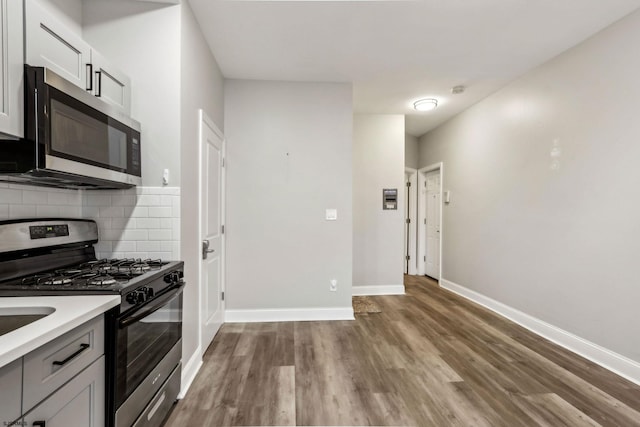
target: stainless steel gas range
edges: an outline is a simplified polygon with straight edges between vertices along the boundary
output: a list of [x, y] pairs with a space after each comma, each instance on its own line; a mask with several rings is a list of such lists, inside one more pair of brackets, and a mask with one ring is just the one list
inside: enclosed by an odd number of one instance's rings
[[183, 262], [177, 261], [126, 259], [96, 259], [94, 244], [99, 240], [95, 221], [73, 219], [32, 219], [24, 220], [0, 221], [0, 296], [104, 294], [121, 294], [121, 305], [106, 313], [105, 352], [107, 362], [106, 375], [106, 426], [122, 427], [160, 426], [179, 393], [181, 372], [182, 320]]

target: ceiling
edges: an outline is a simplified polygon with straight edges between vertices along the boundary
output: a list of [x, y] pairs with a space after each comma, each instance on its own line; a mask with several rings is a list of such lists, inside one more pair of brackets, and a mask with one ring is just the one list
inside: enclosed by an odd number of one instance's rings
[[[406, 133], [420, 136], [523, 74], [583, 40], [640, 7], [640, 0], [455, 0], [375, 1], [301, 1], [189, 0], [216, 60], [226, 78], [266, 80], [328, 82], [352, 82], [355, 113], [406, 114]], [[412, 106], [413, 101], [424, 97], [433, 97], [439, 100], [439, 108], [429, 113], [417, 113]], [[467, 86], [464, 94], [452, 95], [451, 88], [456, 85]]]

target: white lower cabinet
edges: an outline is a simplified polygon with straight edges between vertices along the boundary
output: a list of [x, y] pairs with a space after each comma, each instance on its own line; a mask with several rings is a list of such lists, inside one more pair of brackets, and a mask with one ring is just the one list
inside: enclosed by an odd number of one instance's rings
[[105, 422], [105, 381], [104, 372], [105, 366], [104, 355], [75, 377], [69, 382], [43, 401], [24, 417], [22, 426], [31, 426], [52, 427], [61, 426], [103, 427]]
[[54, 339], [13, 362], [0, 368], [0, 426], [9, 425], [37, 427], [105, 427], [105, 368], [104, 345], [104, 316], [101, 315]]
[[22, 383], [22, 360], [20, 359], [0, 368], [0, 425], [5, 426], [18, 419], [22, 413], [21, 411]]

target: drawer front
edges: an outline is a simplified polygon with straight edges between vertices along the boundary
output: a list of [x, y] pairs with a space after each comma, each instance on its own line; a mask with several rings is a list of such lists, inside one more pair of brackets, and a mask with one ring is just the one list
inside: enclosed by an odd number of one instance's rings
[[104, 427], [105, 421], [105, 364], [104, 357], [100, 357], [96, 362], [56, 392], [41, 403], [33, 410], [24, 416], [23, 426], [53, 426]]
[[22, 380], [22, 358], [0, 368], [0, 425], [8, 425], [19, 418], [21, 414]]
[[24, 361], [23, 390], [24, 394], [22, 411], [25, 413], [92, 363], [104, 354], [104, 316], [100, 315], [92, 320], [57, 338], [25, 356]]

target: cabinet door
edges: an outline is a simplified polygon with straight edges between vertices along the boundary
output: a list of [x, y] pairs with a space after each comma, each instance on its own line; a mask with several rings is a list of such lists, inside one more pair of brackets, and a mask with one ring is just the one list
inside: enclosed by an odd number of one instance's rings
[[23, 29], [22, 6], [21, 2], [13, 0], [0, 0], [0, 134], [16, 137], [24, 137], [23, 114], [23, 102], [24, 98], [23, 89]]
[[89, 90], [91, 86], [90, 57], [91, 53], [90, 46], [78, 35], [66, 27], [58, 20], [47, 12], [36, 0], [25, 1], [25, 57], [27, 65], [36, 66], [45, 66], [74, 84], [84, 89]]
[[35, 425], [62, 426], [103, 427], [105, 423], [105, 366], [104, 355], [86, 369], [24, 416], [24, 425], [29, 426]]
[[114, 106], [127, 115], [131, 114], [130, 113], [131, 83], [129, 77], [118, 70], [103, 57], [100, 53], [93, 49], [91, 55], [94, 75], [93, 94], [108, 103]]
[[0, 368], [0, 425], [6, 425], [11, 422], [17, 420], [21, 413], [22, 379], [22, 358]]

